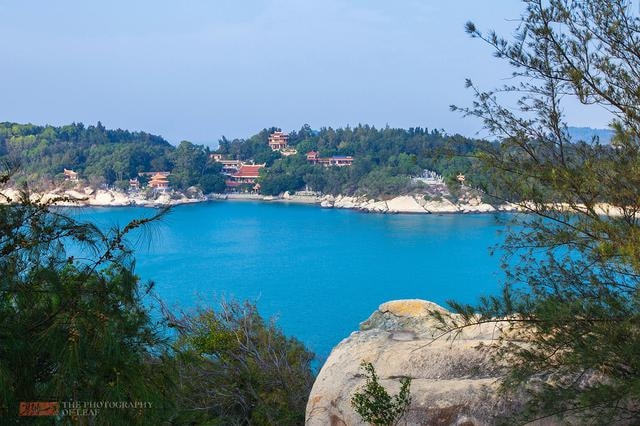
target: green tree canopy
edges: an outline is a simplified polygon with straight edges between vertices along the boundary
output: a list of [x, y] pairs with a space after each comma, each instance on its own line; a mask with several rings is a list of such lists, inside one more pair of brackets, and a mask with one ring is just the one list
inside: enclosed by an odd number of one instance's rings
[[[502, 296], [487, 297], [477, 307], [450, 303], [461, 316], [442, 319], [445, 331], [480, 322], [498, 322], [507, 331], [492, 347], [495, 359], [508, 369], [502, 388], [510, 397], [525, 389], [529, 400], [519, 422], [567, 414], [566, 420], [576, 423], [609, 424], [618, 421], [634, 423], [640, 422], [640, 292], [640, 166], [640, 79], [640, 19], [631, 2], [620, 0], [525, 0], [526, 9], [514, 40], [480, 32], [473, 23], [467, 25], [468, 33], [492, 45], [498, 57], [507, 60], [514, 67], [514, 77], [509, 86], [488, 93], [468, 83], [476, 95], [476, 102], [462, 113], [481, 118], [487, 129], [504, 142], [480, 153], [483, 166], [493, 172], [483, 184], [489, 194], [518, 204], [530, 215], [514, 216], [504, 244], [507, 279]], [[615, 136], [611, 147], [596, 142], [572, 144], [563, 114], [563, 101], [570, 96], [587, 107], [595, 105], [612, 112]], [[514, 94], [522, 96], [516, 110], [505, 106]]]

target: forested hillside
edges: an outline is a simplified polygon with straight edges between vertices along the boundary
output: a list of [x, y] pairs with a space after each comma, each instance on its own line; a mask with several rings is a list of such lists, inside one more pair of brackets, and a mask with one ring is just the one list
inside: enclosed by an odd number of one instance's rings
[[54, 186], [62, 180], [63, 169], [73, 169], [92, 186], [109, 185], [127, 187], [129, 179], [144, 171], [172, 171], [171, 181], [174, 187], [181, 189], [194, 185], [200, 185], [211, 192], [224, 190], [224, 183], [217, 166], [208, 164], [208, 148], [183, 141], [177, 148], [161, 137], [143, 132], [132, 132], [125, 130], [108, 130], [99, 121], [96, 126], [76, 123], [59, 127], [0, 122], [0, 159], [20, 168], [15, 178], [19, 182], [27, 181], [33, 186]]
[[108, 184], [133, 176], [139, 171], [155, 169], [162, 170], [172, 167], [169, 155], [174, 149], [168, 142], [161, 137], [142, 132], [132, 132], [124, 130], [108, 130], [99, 122], [95, 125], [85, 127], [81, 122], [59, 127], [9, 123], [0, 123], [0, 155], [4, 159], [19, 163], [21, 173], [32, 180], [51, 180], [62, 173], [63, 168], [73, 169], [94, 182], [102, 181]]
[[[298, 155], [282, 157], [276, 152], [272, 152], [267, 144], [268, 136], [276, 128], [266, 129], [245, 141], [241, 139], [230, 141], [224, 138], [219, 143], [219, 152], [233, 159], [247, 160], [252, 159], [259, 163], [266, 163], [268, 167], [261, 180], [262, 193], [274, 195], [286, 191], [295, 191], [308, 187], [313, 190], [325, 193], [352, 195], [361, 194], [380, 196], [405, 193], [413, 189], [410, 177], [421, 175], [424, 169], [436, 171], [452, 184], [458, 172], [475, 175], [476, 181], [483, 179], [483, 174], [476, 168], [476, 163], [470, 156], [481, 148], [489, 146], [489, 142], [467, 138], [459, 135], [449, 136], [442, 131], [419, 128], [402, 129], [386, 127], [379, 129], [365, 124], [350, 128], [322, 128], [317, 132], [306, 126], [289, 134], [289, 145], [297, 149]], [[346, 155], [354, 157], [353, 167], [326, 167], [308, 164], [305, 153], [313, 150], [319, 152], [320, 156]]]
[[[492, 171], [481, 168], [476, 154], [496, 149], [500, 144], [422, 128], [377, 128], [367, 125], [334, 129], [327, 126], [315, 131], [305, 124], [300, 130], [289, 133], [289, 146], [297, 150], [297, 155], [284, 156], [268, 146], [268, 137], [277, 127], [266, 128], [250, 138], [229, 140], [223, 136], [216, 151], [226, 158], [266, 165], [258, 181], [263, 194], [271, 195], [308, 189], [326, 194], [365, 195], [378, 198], [422, 191], [421, 184], [413, 178], [421, 175], [426, 170], [434, 171], [443, 176], [455, 197], [457, 186], [456, 175], [465, 174], [467, 186], [488, 188], [493, 194]], [[161, 137], [147, 133], [106, 129], [99, 121], [96, 126], [76, 123], [60, 127], [10, 123], [0, 123], [0, 161], [19, 165], [19, 171], [13, 179], [17, 183], [28, 181], [33, 186], [55, 187], [63, 181], [63, 168], [72, 169], [79, 173], [80, 179], [94, 187], [111, 186], [128, 189], [128, 180], [145, 171], [170, 171], [170, 188], [181, 190], [196, 185], [205, 193], [225, 191], [225, 177], [221, 173], [221, 164], [211, 160], [212, 149], [183, 140], [176, 148]], [[325, 167], [307, 162], [306, 153], [313, 150], [323, 157], [338, 155], [353, 157], [353, 165], [346, 167]]]

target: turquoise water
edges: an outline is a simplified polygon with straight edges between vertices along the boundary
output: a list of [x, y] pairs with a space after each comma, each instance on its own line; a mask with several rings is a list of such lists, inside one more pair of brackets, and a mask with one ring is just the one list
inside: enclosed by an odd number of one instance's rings
[[[136, 241], [137, 274], [156, 283], [156, 291], [171, 307], [187, 309], [200, 305], [215, 304], [220, 297], [256, 300], [263, 316], [275, 316], [286, 333], [298, 337], [322, 358], [327, 356], [333, 346], [346, 337], [382, 303], [389, 300], [407, 298], [422, 298], [442, 304], [450, 298], [472, 303], [478, 296], [495, 292], [502, 277], [497, 256], [489, 256], [489, 248], [500, 240], [497, 230], [502, 229], [493, 215], [376, 215], [344, 210], [324, 209], [313, 206], [250, 202], [211, 202], [176, 207], [162, 222], [154, 225], [141, 241]], [[130, 219], [153, 214], [153, 210], [141, 208], [98, 208], [76, 210], [75, 215], [102, 225], [124, 225]]]

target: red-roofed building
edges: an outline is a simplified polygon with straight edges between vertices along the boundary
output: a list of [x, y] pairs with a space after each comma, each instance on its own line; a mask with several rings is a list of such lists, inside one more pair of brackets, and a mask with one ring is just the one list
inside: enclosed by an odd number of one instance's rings
[[261, 168], [266, 166], [262, 164], [260, 165], [242, 165], [236, 173], [232, 175], [234, 181], [244, 183], [254, 183], [259, 176], [259, 172]]
[[169, 186], [168, 177], [167, 179], [168, 174], [165, 175], [164, 173], [160, 172], [155, 174], [151, 177], [151, 178], [148, 183], [148, 186], [155, 189], [159, 189], [164, 190], [168, 188]]
[[256, 181], [259, 176], [260, 169], [264, 168], [266, 164], [254, 165], [250, 165], [242, 164], [236, 173], [232, 174], [226, 182], [227, 190], [236, 191], [243, 188], [246, 190], [253, 189], [254, 191], [259, 189], [259, 185], [256, 184]]

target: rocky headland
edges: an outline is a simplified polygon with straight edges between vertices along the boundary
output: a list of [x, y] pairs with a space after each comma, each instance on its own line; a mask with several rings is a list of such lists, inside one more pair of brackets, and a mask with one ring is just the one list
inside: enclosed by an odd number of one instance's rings
[[[365, 424], [349, 403], [353, 395], [364, 383], [365, 379], [360, 368], [361, 361], [369, 362], [374, 366], [382, 384], [390, 394], [398, 393], [400, 377], [411, 377], [411, 404], [400, 424], [417, 425], [494, 425], [498, 416], [509, 416], [522, 408], [519, 402], [502, 398], [497, 395], [498, 381], [502, 373], [501, 368], [490, 361], [486, 352], [477, 349], [480, 344], [488, 344], [498, 337], [499, 330], [491, 323], [467, 328], [454, 340], [443, 338], [433, 339], [441, 334], [436, 326], [437, 322], [428, 312], [433, 309], [448, 314], [445, 309], [431, 302], [420, 300], [398, 300], [383, 304], [354, 332], [335, 347], [320, 371], [311, 391], [306, 412], [306, 425], [311, 426], [352, 426]], [[558, 423], [551, 419], [537, 425]]]
[[480, 197], [468, 197], [454, 203], [445, 198], [429, 200], [424, 194], [395, 196], [385, 200], [381, 200], [363, 196], [303, 195], [285, 193], [280, 196], [267, 196], [256, 194], [219, 194], [210, 196], [210, 198], [228, 200], [248, 200], [310, 204], [317, 204], [324, 208], [350, 209], [370, 213], [387, 213], [391, 214], [398, 213], [427, 214], [434, 213], [492, 213], [498, 211], [516, 211], [518, 206], [510, 205], [493, 206], [482, 201]]
[[490, 213], [498, 211], [515, 211], [517, 206], [509, 205], [494, 206], [483, 202], [480, 197], [467, 197], [462, 199], [455, 203], [446, 198], [430, 199], [421, 193], [417, 195], [407, 195], [399, 196], [385, 200], [378, 200], [366, 197], [359, 197], [339, 196], [335, 197], [330, 195], [324, 196], [320, 202], [321, 206], [327, 208], [334, 208], [353, 209], [365, 212], [378, 213], [417, 213], [422, 214], [427, 213]]

